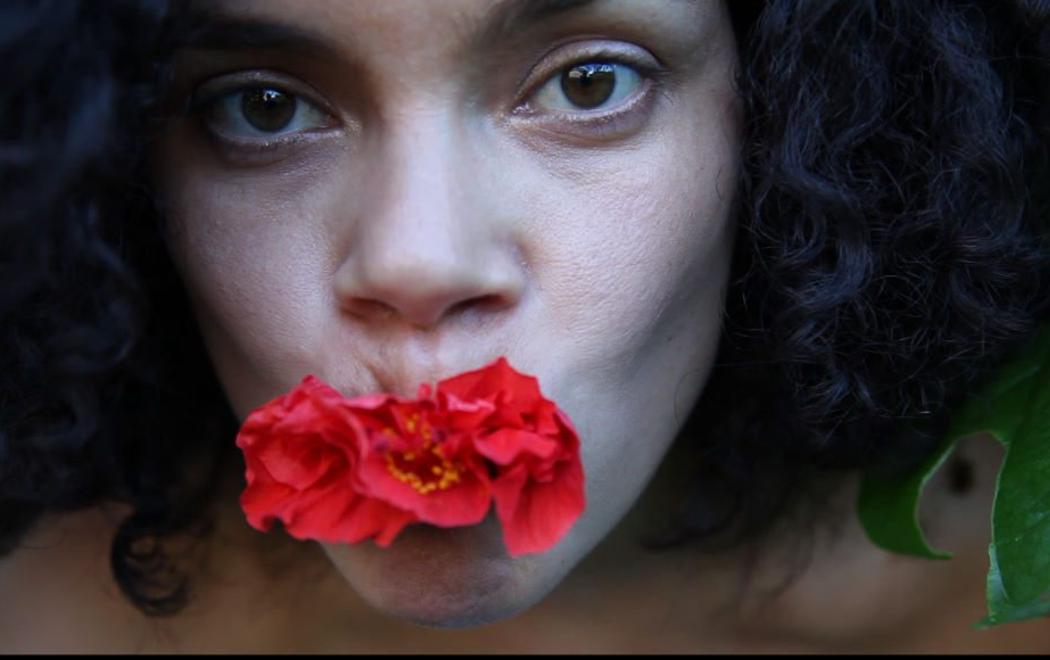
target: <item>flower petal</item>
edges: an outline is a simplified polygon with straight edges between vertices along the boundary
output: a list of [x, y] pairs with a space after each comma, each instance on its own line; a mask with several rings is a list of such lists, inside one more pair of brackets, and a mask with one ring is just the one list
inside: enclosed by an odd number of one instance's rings
[[554, 456], [559, 448], [558, 442], [551, 438], [542, 436], [532, 432], [513, 428], [502, 428], [474, 439], [475, 446], [480, 454], [500, 465], [509, 465], [524, 454], [535, 456], [541, 459], [548, 459]]
[[307, 439], [297, 442], [295, 438], [289, 438], [287, 442], [270, 442], [255, 455], [275, 481], [288, 485], [298, 490], [305, 490], [334, 470], [346, 469], [346, 457], [329, 445]]
[[[417, 517], [410, 512], [397, 509], [384, 502], [375, 499], [362, 497], [356, 506], [342, 526], [357, 525], [368, 532], [369, 537], [374, 536], [375, 543], [381, 547], [388, 547], [405, 526], [418, 521]], [[352, 542], [358, 532], [351, 533], [350, 529], [340, 535], [345, 542]]]
[[298, 539], [309, 539], [333, 543], [356, 543], [375, 536], [377, 544], [388, 545], [404, 526], [416, 520], [415, 516], [409, 512], [400, 510], [385, 503], [363, 497], [345, 488], [335, 487], [314, 493], [311, 501], [303, 506], [286, 526], [287, 532]]
[[569, 460], [558, 465], [558, 477], [547, 483], [530, 482], [524, 465], [516, 466], [492, 483], [493, 492], [498, 516], [502, 524], [505, 545], [512, 556], [547, 551], [565, 535], [585, 508], [582, 465], [577, 461]]
[[450, 392], [439, 392], [438, 398], [439, 406], [444, 416], [444, 428], [453, 431], [465, 431], [477, 429], [495, 412], [495, 405], [490, 401], [480, 399], [470, 400], [462, 399]]
[[266, 532], [270, 529], [275, 518], [279, 518], [282, 510], [291, 502], [297, 493], [295, 489], [281, 484], [270, 482], [264, 486], [257, 481], [254, 485], [249, 477], [249, 485], [241, 494], [240, 503], [249, 524], [256, 529]]
[[538, 381], [535, 377], [522, 374], [511, 367], [505, 357], [501, 356], [493, 362], [477, 370], [466, 372], [439, 382], [438, 391], [454, 395], [462, 400], [490, 400], [498, 394], [502, 393], [509, 396], [509, 404], [529, 407], [536, 401], [542, 398]]

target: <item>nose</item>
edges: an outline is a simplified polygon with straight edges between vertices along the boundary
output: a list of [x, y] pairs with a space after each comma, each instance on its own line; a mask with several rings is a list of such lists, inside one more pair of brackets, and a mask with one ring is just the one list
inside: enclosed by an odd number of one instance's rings
[[419, 328], [431, 328], [456, 315], [469, 312], [490, 314], [513, 305], [519, 299], [524, 285], [511, 229], [500, 217], [483, 186], [478, 185], [476, 167], [467, 138], [446, 119], [407, 117], [388, 128], [383, 138], [376, 141], [374, 164], [368, 175], [356, 229], [335, 279], [336, 295], [343, 310], [368, 322], [399, 322]]

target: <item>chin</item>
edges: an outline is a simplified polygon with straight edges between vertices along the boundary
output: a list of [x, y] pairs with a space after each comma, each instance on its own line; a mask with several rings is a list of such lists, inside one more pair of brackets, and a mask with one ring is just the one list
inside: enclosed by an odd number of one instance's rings
[[543, 580], [543, 564], [548, 563], [547, 555], [538, 556], [510, 557], [504, 549], [497, 522], [491, 516], [478, 526], [445, 529], [424, 525], [413, 525], [405, 528], [389, 548], [380, 548], [370, 543], [355, 545], [322, 544], [329, 558], [360, 597], [373, 608], [385, 615], [430, 627], [463, 628], [478, 626], [509, 618], [529, 608], [543, 598], [557, 582], [558, 575]]

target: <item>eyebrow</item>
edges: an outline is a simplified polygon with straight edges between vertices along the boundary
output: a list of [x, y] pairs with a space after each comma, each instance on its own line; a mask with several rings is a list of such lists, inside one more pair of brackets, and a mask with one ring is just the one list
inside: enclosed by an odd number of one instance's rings
[[239, 17], [207, 10], [199, 10], [191, 13], [187, 19], [187, 28], [178, 43], [178, 47], [186, 49], [221, 50], [272, 50], [287, 51], [317, 57], [329, 57], [335, 54], [335, 46], [324, 36], [304, 28], [254, 17]]
[[[329, 37], [309, 29], [261, 18], [235, 16], [208, 9], [191, 11], [187, 19], [188, 28], [178, 45], [182, 48], [216, 50], [277, 50], [315, 57], [332, 58], [338, 55], [339, 48]], [[603, 0], [501, 0], [486, 12], [476, 36], [471, 40], [480, 45], [498, 44], [511, 36], [552, 18], [598, 3]]]
[[602, 0], [502, 0], [490, 9], [483, 21], [484, 25], [476, 38], [476, 43], [480, 45], [500, 44], [517, 33], [549, 20], [556, 15], [561, 15], [582, 9], [591, 5], [597, 4]]

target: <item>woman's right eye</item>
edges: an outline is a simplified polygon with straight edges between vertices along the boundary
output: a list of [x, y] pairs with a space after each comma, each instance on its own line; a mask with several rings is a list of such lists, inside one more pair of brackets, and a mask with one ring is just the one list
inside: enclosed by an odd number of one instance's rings
[[330, 122], [327, 114], [308, 101], [277, 87], [257, 86], [237, 90], [220, 96], [205, 105], [203, 113], [209, 128], [223, 137], [241, 141], [267, 141], [327, 126]]

